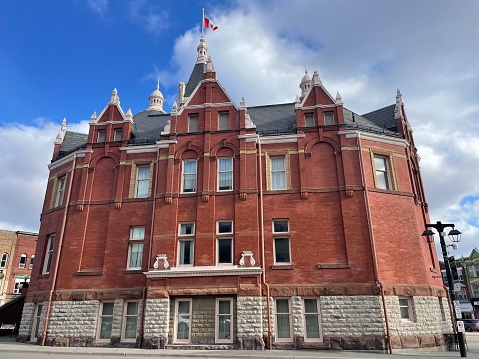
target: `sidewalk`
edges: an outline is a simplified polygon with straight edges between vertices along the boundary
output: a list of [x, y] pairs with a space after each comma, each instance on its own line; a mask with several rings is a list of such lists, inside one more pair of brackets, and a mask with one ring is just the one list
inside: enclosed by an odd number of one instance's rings
[[[25, 358], [34, 353], [39, 354], [68, 356], [70, 355], [96, 357], [110, 357], [139, 358], [160, 357], [163, 359], [194, 358], [212, 358], [216, 359], [223, 358], [254, 359], [286, 358], [290, 359], [309, 358], [336, 359], [341, 358], [356, 359], [385, 359], [393, 357], [389, 354], [367, 351], [362, 352], [354, 351], [298, 350], [271, 350], [260, 351], [238, 350], [191, 350], [159, 349], [153, 350], [133, 348], [76, 347], [55, 347], [47, 346], [43, 347], [36, 345], [15, 342], [15, 338], [0, 338], [0, 357], [5, 357], [2, 353], [25, 353]], [[440, 352], [436, 351], [420, 351], [412, 350], [407, 352], [401, 351], [393, 351], [393, 356], [410, 359], [416, 358], [423, 359], [429, 358], [434, 359], [460, 358], [459, 351]], [[468, 355], [469, 358], [479, 358], [479, 351], [469, 348]]]

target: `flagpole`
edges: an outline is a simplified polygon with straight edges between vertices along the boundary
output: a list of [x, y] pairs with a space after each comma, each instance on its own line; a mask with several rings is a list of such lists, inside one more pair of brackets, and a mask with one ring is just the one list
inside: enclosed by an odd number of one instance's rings
[[201, 30], [202, 28], [201, 33], [202, 38], [204, 35], [204, 16], [205, 10], [206, 9], [202, 8], [202, 17]]

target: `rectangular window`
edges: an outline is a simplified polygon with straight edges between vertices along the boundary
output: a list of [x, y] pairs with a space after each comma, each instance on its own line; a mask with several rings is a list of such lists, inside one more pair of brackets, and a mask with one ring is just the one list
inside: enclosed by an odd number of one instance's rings
[[186, 300], [176, 300], [175, 305], [175, 326], [174, 341], [177, 343], [189, 343], [191, 336], [191, 298]]
[[101, 303], [99, 322], [98, 329], [98, 341], [109, 341], [111, 337], [112, 329], [113, 317], [113, 313], [114, 303]]
[[216, 314], [215, 337], [215, 341], [218, 343], [233, 343], [233, 315], [233, 300], [229, 298], [216, 299]]
[[97, 142], [100, 143], [105, 142], [106, 138], [106, 130], [98, 130], [97, 138]]
[[35, 255], [32, 255], [30, 259], [29, 269], [32, 269], [33, 267], [33, 266]]
[[182, 187], [183, 185], [182, 192], [185, 193], [192, 193], [196, 192], [197, 172], [197, 161], [195, 160], [184, 160], [183, 163], [183, 178]]
[[287, 189], [286, 184], [286, 174], [285, 157], [270, 157], [271, 163], [271, 190], [283, 190]]
[[227, 111], [223, 111], [218, 113], [218, 130], [228, 130], [230, 129], [229, 118], [229, 112]]
[[61, 206], [63, 204], [64, 190], [65, 190], [66, 176], [61, 176], [63, 177], [58, 178], [57, 187], [56, 198], [55, 203], [55, 207]]
[[0, 268], [5, 268], [7, 264], [8, 259], [8, 255], [7, 253], [3, 253], [0, 261]]
[[228, 191], [233, 189], [233, 158], [228, 157], [219, 158], [218, 165], [218, 191]]
[[122, 129], [115, 129], [114, 132], [114, 141], [121, 141], [122, 139]]
[[410, 298], [406, 297], [399, 297], [399, 305], [401, 317], [402, 320], [412, 320], [412, 311]]
[[138, 198], [145, 198], [149, 196], [149, 187], [150, 171], [150, 167], [151, 166], [148, 165], [144, 166], [138, 166], [137, 168], [136, 185], [135, 197]]
[[289, 233], [289, 221], [287, 220], [274, 220], [273, 223], [273, 233]]
[[18, 286], [24, 282], [24, 280], [20, 278], [16, 278], [15, 281], [14, 285], [13, 294], [20, 294], [20, 292], [21, 288], [18, 288], [20, 287]]
[[474, 268], [475, 267], [471, 266], [466, 267], [468, 268], [469, 274], [470, 277], [474, 277]]
[[305, 114], [304, 117], [305, 123], [305, 127], [314, 127], [314, 114], [310, 113], [309, 114]]
[[305, 337], [305, 341], [318, 341], [321, 339], [320, 332], [320, 324], [319, 303], [318, 299], [303, 299], [304, 309], [304, 319]]
[[290, 305], [289, 299], [276, 299], [275, 304], [276, 302], [276, 341], [292, 341], [291, 331], [292, 332], [291, 328], [291, 324]]
[[42, 274], [48, 274], [50, 271], [51, 262], [54, 248], [55, 239], [55, 235], [53, 234], [48, 237], [47, 245], [45, 251], [45, 255], [43, 267]]
[[178, 256], [178, 265], [192, 266], [194, 262], [194, 241], [193, 237], [195, 233], [195, 223], [191, 222], [192, 223], [180, 223], [179, 226]]
[[124, 312], [123, 325], [122, 336], [121, 341], [135, 341], [137, 336], [138, 317], [139, 311], [139, 302], [126, 302], [125, 305]]
[[195, 132], [199, 132], [199, 115], [195, 114], [196, 115], [189, 115], [188, 118], [188, 132], [191, 133]]
[[41, 317], [43, 308], [43, 304], [37, 304], [35, 311], [33, 323], [32, 327], [32, 331], [30, 340], [35, 342], [40, 334], [40, 330]]
[[127, 269], [142, 269], [143, 242], [139, 242], [144, 240], [145, 227], [132, 227], [130, 231], [130, 237], [127, 266]]
[[233, 222], [231, 221], [218, 221], [217, 224], [217, 234], [233, 234]]
[[324, 121], [325, 125], [333, 125], [335, 124], [334, 119], [334, 112], [325, 112], [324, 115]]
[[390, 184], [389, 167], [388, 159], [386, 157], [378, 156], [374, 156], [375, 175], [376, 179], [376, 184], [377, 188], [384, 189], [389, 189], [391, 188]]
[[232, 265], [233, 263], [233, 240], [230, 238], [218, 238], [217, 241], [217, 263], [225, 265], [225, 264]]
[[25, 254], [21, 254], [20, 258], [19, 267], [20, 268], [25, 268], [26, 266], [27, 259], [27, 255]]
[[289, 238], [274, 238], [275, 263], [276, 264], [289, 264], [291, 263], [290, 252], [290, 247]]

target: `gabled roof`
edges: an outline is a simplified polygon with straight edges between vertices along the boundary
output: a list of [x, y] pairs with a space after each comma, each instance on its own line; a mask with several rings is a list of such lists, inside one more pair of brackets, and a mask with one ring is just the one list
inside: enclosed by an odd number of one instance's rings
[[196, 63], [191, 74], [189, 79], [186, 85], [184, 97], [189, 97], [200, 81], [204, 80], [203, 79], [204, 68], [205, 64], [203, 63]]
[[395, 104], [387, 106], [377, 110], [361, 115], [368, 119], [380, 127], [388, 129], [395, 132], [397, 131], [397, 127], [395, 117]]

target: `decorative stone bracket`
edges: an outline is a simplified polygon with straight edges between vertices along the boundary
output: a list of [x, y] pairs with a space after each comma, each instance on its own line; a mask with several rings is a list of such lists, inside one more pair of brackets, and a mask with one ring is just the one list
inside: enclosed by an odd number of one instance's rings
[[153, 266], [155, 268], [153, 269], [158, 269], [160, 259], [161, 260], [163, 260], [163, 266], [165, 270], [169, 268], [169, 264], [167, 260], [167, 255], [165, 254], [159, 254], [156, 256], [156, 260]]
[[243, 251], [242, 254], [242, 256], [239, 262], [240, 267], [245, 265], [245, 257], [249, 257], [250, 259], [250, 266], [254, 266], [256, 262], [255, 261], [253, 257], [253, 252], [251, 251]]

